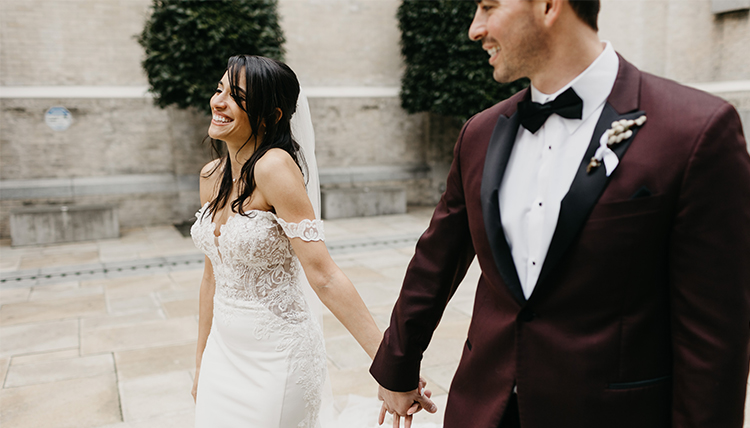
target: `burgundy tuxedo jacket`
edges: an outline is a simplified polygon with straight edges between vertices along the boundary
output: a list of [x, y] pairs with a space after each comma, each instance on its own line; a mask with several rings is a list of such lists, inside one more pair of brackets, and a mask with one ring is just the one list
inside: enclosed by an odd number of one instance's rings
[[[731, 105], [718, 98], [642, 72], [620, 57], [618, 76], [568, 194], [562, 201], [558, 224], [533, 295], [525, 300], [501, 223], [498, 192], [519, 125], [516, 103], [529, 97], [528, 89], [474, 116], [465, 125], [457, 142], [445, 192], [427, 230], [419, 241], [391, 318], [391, 322], [370, 371], [382, 386], [397, 392], [416, 389], [421, 359], [448, 302], [476, 254], [482, 273], [477, 289], [473, 315], [460, 363], [450, 389], [444, 418], [446, 428], [496, 428], [499, 424], [515, 384], [522, 428], [742, 428], [748, 371], [750, 328], [750, 160], [737, 113]], [[587, 173], [586, 168], [603, 134], [615, 120], [636, 118], [645, 114], [648, 120], [631, 138], [612, 148], [621, 161], [609, 178], [603, 165]]]

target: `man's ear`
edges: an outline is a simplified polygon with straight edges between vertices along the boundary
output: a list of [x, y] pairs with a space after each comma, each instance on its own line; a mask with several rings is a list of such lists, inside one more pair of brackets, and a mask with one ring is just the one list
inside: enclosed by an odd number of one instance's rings
[[543, 21], [546, 27], [550, 27], [554, 25], [558, 20], [563, 11], [564, 8], [571, 6], [564, 4], [571, 0], [545, 0], [543, 1], [537, 3], [539, 3], [538, 7], [543, 8], [542, 15], [543, 13]]

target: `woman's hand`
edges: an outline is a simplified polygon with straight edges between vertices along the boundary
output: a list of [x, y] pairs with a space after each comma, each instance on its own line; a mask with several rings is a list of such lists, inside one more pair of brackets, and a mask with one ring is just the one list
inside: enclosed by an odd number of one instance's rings
[[399, 428], [401, 417], [404, 417], [404, 428], [410, 428], [412, 424], [413, 415], [424, 408], [430, 413], [435, 413], [438, 407], [430, 400], [432, 392], [424, 388], [427, 384], [425, 379], [420, 377], [418, 388], [414, 391], [403, 393], [390, 391], [379, 385], [379, 389], [378, 398], [383, 402], [378, 420], [378, 425], [382, 425], [385, 419], [386, 412], [393, 414], [393, 428]]
[[194, 402], [196, 402], [197, 398], [197, 390], [199, 375], [200, 369], [201, 368], [197, 367], [195, 373], [194, 380], [191, 392], [192, 397], [193, 395]]

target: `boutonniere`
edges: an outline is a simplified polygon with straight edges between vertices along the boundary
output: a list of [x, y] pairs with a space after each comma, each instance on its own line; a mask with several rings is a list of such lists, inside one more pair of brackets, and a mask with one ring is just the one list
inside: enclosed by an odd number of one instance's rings
[[634, 120], [623, 119], [612, 123], [611, 128], [606, 131], [602, 136], [600, 140], [600, 145], [587, 167], [587, 173], [590, 173], [604, 163], [606, 171], [606, 177], [610, 176], [619, 163], [619, 159], [611, 148], [623, 141], [629, 139], [633, 134], [632, 128], [636, 126], [642, 126], [648, 119], [643, 115]]

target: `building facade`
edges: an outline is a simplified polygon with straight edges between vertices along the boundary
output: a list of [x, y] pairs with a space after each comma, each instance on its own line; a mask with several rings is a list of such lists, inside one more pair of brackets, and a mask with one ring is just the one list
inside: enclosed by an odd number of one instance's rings
[[[147, 92], [147, 80], [140, 64], [144, 54], [136, 40], [148, 15], [151, 0], [5, 0], [0, 3], [0, 238], [10, 236], [10, 212], [26, 206], [108, 204], [116, 207], [121, 228], [180, 222], [190, 219], [198, 207], [198, 172], [211, 156], [203, 143], [210, 118], [198, 111], [156, 108]], [[393, 186], [404, 189], [409, 203], [428, 204], [436, 202], [446, 173], [457, 128], [426, 114], [409, 115], [401, 109], [398, 94], [403, 65], [399, 51], [399, 33], [396, 13], [400, 0], [279, 0], [279, 11], [286, 38], [286, 61], [297, 73], [310, 101], [317, 141], [317, 157], [324, 187], [376, 188]], [[750, 122], [750, 20], [745, 0], [603, 0], [599, 32], [627, 59], [644, 70], [718, 94], [733, 103], [741, 113], [746, 130]], [[72, 117], [66, 130], [55, 130], [46, 122], [55, 111], [52, 107], [64, 107]]]

